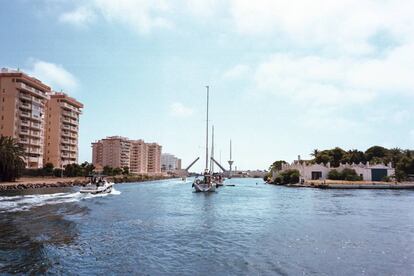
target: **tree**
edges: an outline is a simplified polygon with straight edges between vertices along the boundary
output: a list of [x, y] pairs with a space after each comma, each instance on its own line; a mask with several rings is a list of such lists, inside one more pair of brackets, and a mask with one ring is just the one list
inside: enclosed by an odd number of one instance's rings
[[23, 147], [19, 144], [18, 144], [17, 140], [11, 137], [0, 136], [0, 181], [13, 181], [17, 178], [21, 176], [22, 173], [25, 166], [24, 157], [25, 159], [25, 153]]
[[93, 164], [89, 163], [86, 161], [81, 164], [81, 165], [83, 172], [83, 176], [88, 176], [92, 175], [95, 168], [95, 166]]
[[314, 149], [312, 153], [310, 155], [314, 157], [315, 159], [319, 153], [319, 150], [318, 149]]
[[52, 176], [53, 174], [54, 169], [54, 165], [51, 163], [46, 163], [43, 168], [42, 170], [42, 174], [45, 176]]
[[114, 168], [112, 173], [114, 174], [112, 175], [118, 175], [122, 174], [123, 170], [121, 168], [117, 167], [118, 168]]
[[272, 162], [274, 163], [270, 166], [269, 171], [274, 171], [272, 170], [279, 171], [282, 169], [282, 165], [285, 164], [287, 164], [287, 162], [283, 160], [279, 160], [274, 162]]
[[123, 170], [122, 174], [127, 175], [129, 174], [129, 167], [127, 166], [125, 166], [122, 168]]
[[380, 146], [374, 146], [372, 147], [371, 147], [365, 151], [365, 155], [368, 162], [369, 161], [375, 157], [383, 158], [384, 157], [388, 154], [388, 149], [385, 148]]
[[109, 166], [104, 166], [103, 169], [103, 174], [105, 175], [112, 176], [113, 174], [113, 168]]
[[64, 167], [64, 175], [67, 177], [75, 177], [84, 176], [83, 174], [83, 170], [81, 166], [79, 164], [73, 163], [74, 164], [69, 164]]

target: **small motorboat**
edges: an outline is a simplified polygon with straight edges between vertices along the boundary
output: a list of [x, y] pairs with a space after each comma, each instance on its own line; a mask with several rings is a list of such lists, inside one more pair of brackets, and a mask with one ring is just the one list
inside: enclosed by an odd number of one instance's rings
[[89, 184], [88, 184], [80, 190], [80, 193], [101, 194], [106, 193], [110, 193], [112, 190], [114, 183], [108, 181], [103, 177], [91, 177], [91, 180]]

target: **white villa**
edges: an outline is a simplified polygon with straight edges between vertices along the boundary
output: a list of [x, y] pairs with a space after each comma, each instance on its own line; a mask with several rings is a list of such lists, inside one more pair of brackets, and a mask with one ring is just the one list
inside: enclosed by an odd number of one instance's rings
[[[328, 178], [328, 174], [331, 170], [335, 169], [339, 172], [346, 168], [353, 169], [355, 170], [357, 174], [361, 176], [363, 181], [382, 181], [385, 176], [390, 176], [395, 174], [395, 170], [390, 163], [386, 165], [382, 164], [372, 164], [372, 165], [368, 162], [365, 164], [361, 163], [357, 164], [354, 163], [350, 164], [342, 164], [338, 167], [331, 167], [330, 163], [324, 164], [311, 164], [305, 161], [300, 161], [296, 160], [291, 164], [282, 164], [282, 171], [290, 169], [295, 169], [299, 171], [302, 179], [307, 180], [324, 180]], [[273, 172], [273, 176], [274, 178], [278, 172]]]

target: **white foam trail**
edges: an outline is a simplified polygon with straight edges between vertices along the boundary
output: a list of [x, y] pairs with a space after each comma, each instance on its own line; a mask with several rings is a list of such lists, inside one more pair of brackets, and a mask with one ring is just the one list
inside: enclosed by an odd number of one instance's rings
[[76, 202], [81, 200], [93, 198], [98, 197], [104, 197], [110, 195], [118, 195], [122, 193], [114, 188], [113, 187], [111, 193], [92, 195], [94, 194], [83, 194], [79, 192], [71, 193], [62, 193], [46, 194], [30, 195], [8, 196], [0, 196], [0, 213], [23, 211], [31, 210], [31, 208], [50, 204], [49, 205], [65, 203]]

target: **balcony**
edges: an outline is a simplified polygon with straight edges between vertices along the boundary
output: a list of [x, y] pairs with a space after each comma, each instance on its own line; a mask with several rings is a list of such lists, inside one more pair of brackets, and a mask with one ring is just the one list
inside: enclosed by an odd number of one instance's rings
[[29, 129], [20, 129], [20, 134], [25, 135], [29, 135], [30, 133]]
[[41, 100], [37, 98], [33, 98], [33, 102], [34, 102], [38, 103], [43, 104], [42, 100]]
[[40, 132], [38, 131], [31, 131], [31, 136], [38, 137], [40, 138]]
[[66, 144], [69, 145], [70, 144], [70, 140], [68, 139], [62, 139], [61, 142], [62, 144]]
[[33, 119], [37, 121], [42, 121], [43, 118], [41, 116], [35, 115], [33, 115], [32, 114], [31, 119]]
[[20, 105], [20, 108], [23, 109], [27, 110], [31, 110], [31, 104], [24, 102], [23, 101]]
[[80, 114], [81, 112], [79, 108], [75, 107], [74, 106], [67, 103], [62, 103], [62, 105], [61, 106], [66, 109], [70, 110], [76, 113], [76, 114]]
[[31, 126], [31, 128], [40, 130], [41, 128], [41, 124], [37, 123], [32, 123]]
[[26, 127], [30, 127], [30, 122], [28, 121], [21, 121], [20, 125]]
[[25, 111], [21, 111], [20, 114], [21, 117], [24, 118], [31, 118], [31, 114], [29, 112]]
[[73, 131], [77, 132], [78, 130], [79, 129], [75, 126], [71, 126], [73, 127], [70, 127], [71, 131]]
[[63, 115], [69, 117], [76, 119], [78, 118], [78, 116], [76, 112], [64, 111], [63, 110]]
[[63, 139], [68, 139], [65, 137], [71, 137], [71, 136], [70, 132], [66, 131], [62, 131], [61, 136], [66, 138]]
[[31, 162], [39, 162], [40, 161], [40, 157], [28, 157], [28, 161]]
[[32, 101], [32, 97], [29, 95], [24, 93], [20, 93], [20, 98], [25, 100]]
[[76, 159], [77, 158], [77, 154], [70, 154], [70, 158], [72, 158]]
[[61, 150], [68, 151], [70, 150], [70, 147], [68, 146], [61, 146]]
[[40, 146], [41, 145], [40, 140], [31, 139], [30, 144], [33, 145]]
[[22, 89], [29, 92], [34, 95], [42, 98], [47, 99], [49, 98], [47, 94], [46, 96], [46, 93], [34, 88], [29, 86], [24, 83], [18, 83], [18, 88]]
[[71, 130], [71, 127], [68, 125], [63, 124], [62, 129], [67, 130]]
[[66, 158], [70, 157], [70, 154], [65, 152], [62, 152], [61, 155], [63, 157], [68, 157]]
[[30, 154], [31, 153], [39, 154], [40, 153], [40, 149], [38, 148], [31, 148], [30, 150]]
[[78, 136], [77, 134], [73, 133], [71, 133], [70, 136], [71, 137], [76, 139]]
[[29, 139], [25, 138], [20, 138], [19, 141], [20, 144], [26, 144], [24, 145], [29, 144]]

